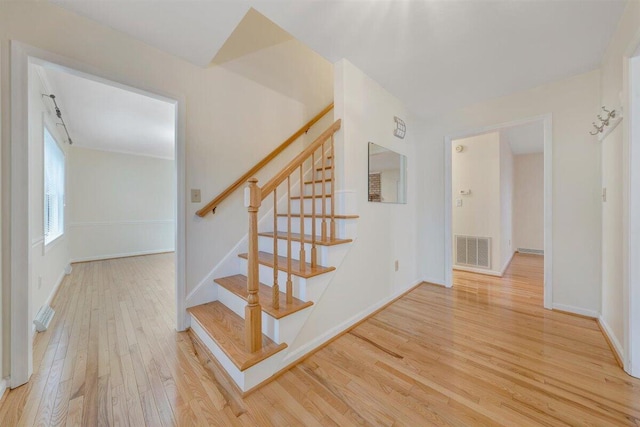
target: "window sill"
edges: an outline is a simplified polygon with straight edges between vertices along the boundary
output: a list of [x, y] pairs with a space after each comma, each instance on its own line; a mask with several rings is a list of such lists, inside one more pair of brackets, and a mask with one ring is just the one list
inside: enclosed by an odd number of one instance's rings
[[56, 246], [57, 246], [59, 242], [63, 240], [63, 239], [65, 235], [64, 233], [58, 236], [54, 239], [49, 242], [44, 244], [44, 247], [43, 254], [48, 252]]

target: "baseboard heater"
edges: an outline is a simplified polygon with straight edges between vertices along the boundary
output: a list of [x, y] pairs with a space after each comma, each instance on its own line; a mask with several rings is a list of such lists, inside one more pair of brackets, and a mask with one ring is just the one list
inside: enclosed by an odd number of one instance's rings
[[541, 255], [544, 255], [544, 250], [533, 249], [523, 248], [519, 248], [516, 250], [520, 253], [531, 254]]
[[55, 313], [55, 312], [50, 306], [46, 305], [40, 308], [33, 322], [38, 332], [42, 332], [46, 331]]

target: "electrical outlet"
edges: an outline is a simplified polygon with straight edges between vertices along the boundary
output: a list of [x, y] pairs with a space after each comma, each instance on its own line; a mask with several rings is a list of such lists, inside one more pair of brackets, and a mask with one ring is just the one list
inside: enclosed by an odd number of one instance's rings
[[462, 199], [456, 199], [456, 207], [461, 207], [463, 206], [463, 202]]
[[397, 259], [395, 262], [395, 271], [397, 272], [399, 269], [399, 262]]
[[191, 189], [191, 202], [194, 203], [200, 203], [201, 201], [201, 194], [200, 189]]

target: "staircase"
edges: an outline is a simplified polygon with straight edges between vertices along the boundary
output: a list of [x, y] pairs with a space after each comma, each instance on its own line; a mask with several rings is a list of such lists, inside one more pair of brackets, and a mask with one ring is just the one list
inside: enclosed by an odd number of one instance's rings
[[[210, 286], [217, 286], [217, 300], [188, 308], [192, 331], [234, 381], [242, 392], [253, 389], [295, 361], [286, 359], [289, 347], [304, 325], [313, 309], [314, 302], [319, 301], [354, 237], [354, 222], [357, 216], [336, 214], [334, 163], [334, 135], [341, 127], [339, 119], [282, 170], [263, 186], [259, 187], [255, 178], [249, 179], [245, 192], [245, 203], [249, 213], [248, 249], [246, 253], [237, 253], [236, 274], [217, 278]], [[270, 202], [271, 211], [266, 214], [258, 228], [258, 210], [266, 199]]]

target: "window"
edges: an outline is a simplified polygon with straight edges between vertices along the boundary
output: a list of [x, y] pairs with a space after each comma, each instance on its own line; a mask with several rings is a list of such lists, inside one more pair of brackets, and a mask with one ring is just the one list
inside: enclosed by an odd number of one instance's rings
[[64, 154], [54, 138], [45, 126], [44, 131], [44, 237], [45, 245], [53, 241], [64, 234], [64, 200], [65, 178], [65, 161]]

